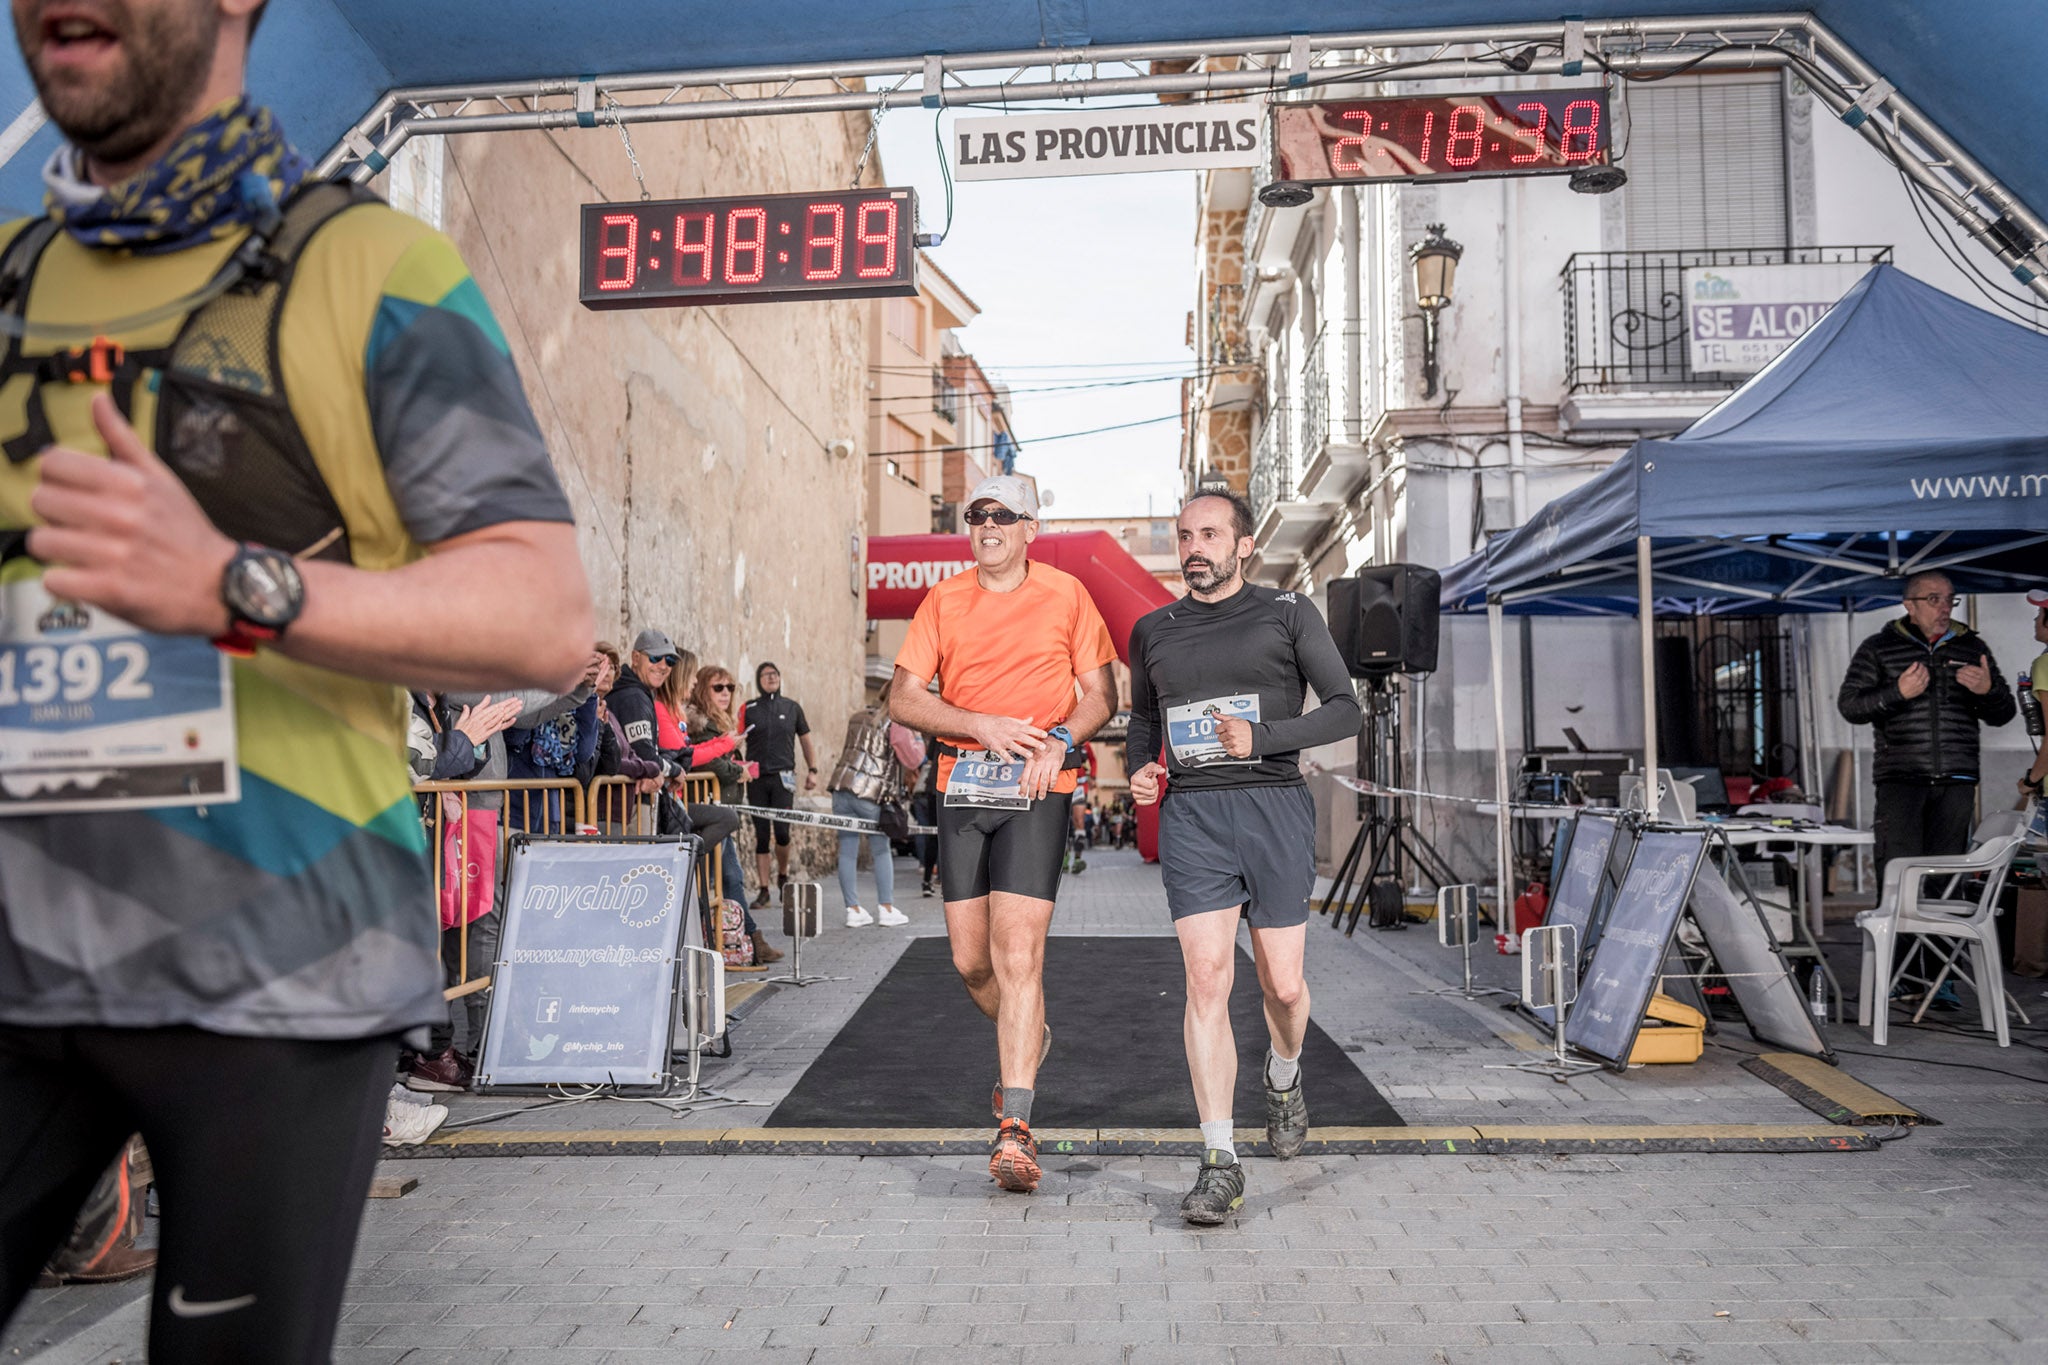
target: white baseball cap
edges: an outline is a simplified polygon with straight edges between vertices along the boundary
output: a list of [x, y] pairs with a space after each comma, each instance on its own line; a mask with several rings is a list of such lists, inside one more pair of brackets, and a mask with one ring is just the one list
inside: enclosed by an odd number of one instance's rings
[[2048, 588], [2031, 590], [2027, 595], [2027, 602], [2036, 609], [2048, 609]]
[[1038, 516], [1039, 504], [1035, 491], [1028, 481], [1013, 475], [997, 475], [984, 480], [974, 488], [967, 501], [968, 508], [983, 500], [992, 500], [1012, 511], [1035, 520]]

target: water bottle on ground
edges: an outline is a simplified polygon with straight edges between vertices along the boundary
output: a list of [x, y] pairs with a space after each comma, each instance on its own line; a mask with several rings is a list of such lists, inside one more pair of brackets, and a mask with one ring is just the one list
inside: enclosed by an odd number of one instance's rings
[[1810, 976], [1809, 993], [1809, 1009], [1816, 1023], [1825, 1023], [1828, 1018], [1829, 1007], [1826, 976], [1823, 966], [1816, 961]]

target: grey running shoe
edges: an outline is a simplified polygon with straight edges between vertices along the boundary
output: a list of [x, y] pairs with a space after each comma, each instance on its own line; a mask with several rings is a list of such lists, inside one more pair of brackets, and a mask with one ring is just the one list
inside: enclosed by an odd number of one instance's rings
[[1302, 1151], [1309, 1133], [1308, 1118], [1301, 1077], [1298, 1071], [1294, 1086], [1286, 1090], [1275, 1089], [1267, 1077], [1262, 1075], [1267, 1113], [1267, 1138], [1272, 1156], [1279, 1159], [1291, 1159]]
[[1242, 1165], [1221, 1150], [1209, 1149], [1204, 1155], [1194, 1187], [1181, 1203], [1182, 1216], [1190, 1224], [1212, 1226], [1223, 1224], [1230, 1214], [1240, 1209], [1244, 1201], [1245, 1178]]
[[[993, 1090], [992, 1099], [992, 1107], [993, 1117], [1000, 1121], [1003, 1116], [1002, 1084], [999, 1076]], [[1048, 1023], [1044, 1028], [1041, 1050], [1038, 1065], [1042, 1067], [1052, 1044], [1052, 1035]]]

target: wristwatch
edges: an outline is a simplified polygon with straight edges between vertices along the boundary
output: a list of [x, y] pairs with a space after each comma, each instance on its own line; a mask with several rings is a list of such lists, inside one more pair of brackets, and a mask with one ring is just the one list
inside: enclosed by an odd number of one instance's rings
[[221, 579], [220, 599], [230, 612], [230, 629], [213, 643], [232, 653], [252, 653], [256, 644], [278, 639], [303, 611], [305, 595], [304, 580], [290, 555], [280, 550], [243, 543], [226, 566]]
[[1064, 725], [1058, 725], [1051, 728], [1047, 733], [1052, 737], [1058, 738], [1063, 744], [1069, 753], [1077, 747], [1076, 742], [1069, 728]]

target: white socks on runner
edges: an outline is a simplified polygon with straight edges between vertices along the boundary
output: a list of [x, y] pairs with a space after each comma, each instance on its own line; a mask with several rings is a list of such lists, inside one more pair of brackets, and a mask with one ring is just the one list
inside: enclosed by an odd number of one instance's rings
[[1299, 1051], [1294, 1057], [1283, 1058], [1269, 1048], [1266, 1064], [1266, 1082], [1273, 1089], [1283, 1091], [1290, 1089], [1295, 1085], [1299, 1074]]
[[1233, 1131], [1233, 1119], [1225, 1119], [1202, 1123], [1200, 1127], [1205, 1148], [1229, 1154], [1232, 1162], [1236, 1161]]

